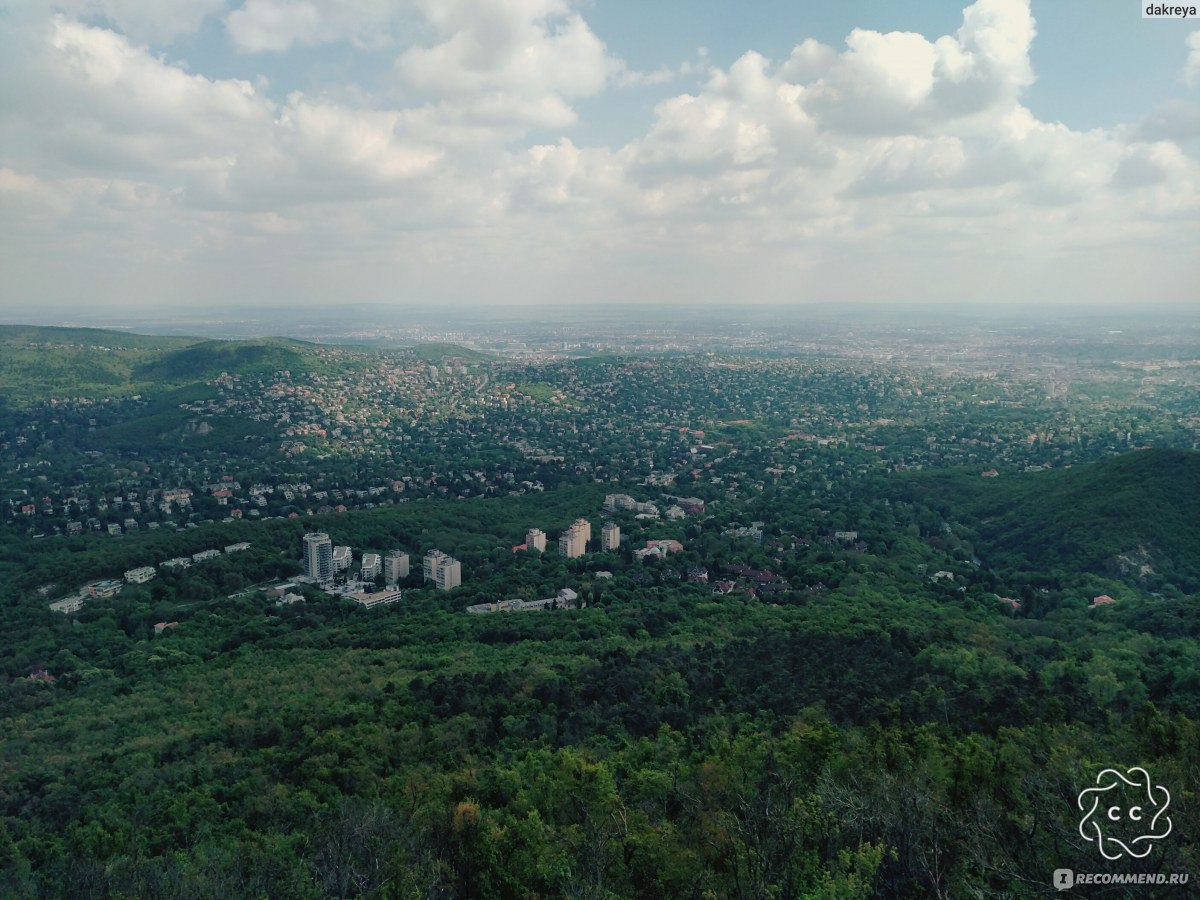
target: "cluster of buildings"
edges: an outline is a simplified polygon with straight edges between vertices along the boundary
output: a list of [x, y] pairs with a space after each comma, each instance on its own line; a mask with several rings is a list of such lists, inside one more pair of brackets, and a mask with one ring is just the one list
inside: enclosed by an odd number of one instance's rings
[[662, 558], [670, 553], [683, 551], [684, 547], [681, 542], [670, 539], [662, 539], [660, 540], [647, 540], [644, 547], [634, 551], [634, 556], [641, 559], [651, 556]]
[[[361, 556], [357, 577], [353, 577], [353, 552], [349, 546], [335, 546], [327, 532], [313, 532], [303, 536], [303, 566], [305, 576], [328, 592], [351, 597], [369, 607], [399, 599], [398, 583], [410, 576], [411, 566], [409, 554], [397, 549], [384, 554], [365, 552]], [[422, 566], [423, 580], [441, 590], [449, 591], [462, 584], [461, 562], [435, 548], [424, 556]], [[383, 592], [369, 591], [381, 575], [387, 589]]]
[[[312, 532], [303, 536], [303, 561], [304, 577], [295, 580], [314, 583], [327, 593], [352, 600], [367, 608], [394, 603], [402, 599], [399, 583], [411, 575], [410, 555], [398, 549], [384, 554], [365, 552], [361, 555], [358, 570], [354, 572], [353, 553], [349, 546], [334, 545], [329, 535], [323, 532]], [[431, 583], [439, 590], [449, 591], [462, 584], [461, 562], [437, 549], [431, 549], [422, 559], [422, 572], [424, 583]], [[302, 600], [294, 582], [268, 588], [279, 604], [291, 604]], [[384, 582], [383, 589], [375, 589], [381, 575]]]
[[[577, 558], [586, 553], [592, 538], [592, 524], [587, 518], [579, 518], [559, 536], [558, 546], [560, 554], [567, 558]], [[639, 501], [628, 494], [607, 494], [603, 504], [603, 511], [610, 514], [620, 511], [631, 511], [636, 519], [659, 519], [662, 514], [655, 503], [648, 501]], [[696, 498], [668, 497], [674, 502], [667, 510], [668, 519], [704, 513], [705, 501]], [[602, 526], [600, 534], [600, 551], [616, 551], [621, 545], [621, 529], [617, 523], [610, 520]], [[547, 539], [545, 533], [534, 527], [527, 533], [525, 543], [514, 547], [514, 551], [523, 550], [545, 552]]]
[[151, 566], [136, 567], [125, 572], [122, 580], [118, 579], [103, 579], [84, 584], [76, 593], [59, 599], [49, 604], [50, 610], [66, 614], [71, 614], [80, 610], [89, 599], [112, 597], [119, 593], [125, 584], [142, 584], [152, 580], [157, 576], [158, 570], [178, 570], [190, 567], [193, 562], [199, 563], [226, 554], [231, 554], [247, 550], [251, 546], [249, 542], [237, 542], [220, 549], [211, 549], [198, 552], [189, 557], [177, 557], [160, 562], [157, 567]]
[[626, 494], [610, 494], [605, 496], [604, 507], [605, 512], [633, 511], [638, 518], [660, 518], [660, 510], [652, 501], [641, 502]]
[[366, 583], [373, 583], [382, 574], [386, 585], [393, 587], [410, 575], [410, 559], [408, 554], [398, 550], [393, 550], [384, 555], [368, 552], [362, 553], [357, 578], [353, 577], [354, 560], [352, 548], [342, 545], [333, 545], [329, 534], [322, 532], [307, 533], [303, 539], [303, 565], [305, 576], [323, 586], [355, 580]]
[[[592, 538], [592, 526], [590, 521], [585, 518], [579, 518], [560, 534], [558, 541], [559, 553], [566, 558], [578, 558], [586, 553]], [[524, 551], [545, 553], [547, 544], [547, 535], [539, 529], [534, 528], [527, 531], [525, 543], [513, 547], [513, 552]], [[620, 546], [621, 534], [619, 526], [613, 522], [608, 522], [601, 528], [600, 547], [603, 551], [615, 550]]]

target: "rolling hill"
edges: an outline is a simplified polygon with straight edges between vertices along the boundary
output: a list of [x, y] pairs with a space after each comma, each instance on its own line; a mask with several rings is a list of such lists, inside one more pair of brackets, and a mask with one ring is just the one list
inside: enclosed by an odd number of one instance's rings
[[0, 325], [0, 406], [23, 407], [50, 398], [103, 398], [155, 393], [204, 381], [222, 372], [241, 374], [281, 370], [302, 371], [307, 367], [306, 343], [282, 339], [247, 341], [215, 341], [189, 337], [160, 337], [100, 329]]
[[241, 374], [304, 369], [305, 361], [299, 349], [300, 344], [281, 340], [262, 341], [206, 341], [168, 352], [155, 360], [137, 366], [132, 373], [136, 380], [165, 381], [177, 383], [213, 377], [223, 372]]

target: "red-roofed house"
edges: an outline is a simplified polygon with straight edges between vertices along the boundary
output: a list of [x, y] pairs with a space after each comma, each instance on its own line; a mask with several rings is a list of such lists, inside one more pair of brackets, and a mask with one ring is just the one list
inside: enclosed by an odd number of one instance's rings
[[1093, 598], [1092, 607], [1097, 606], [1115, 603], [1115, 599], [1107, 595], [1100, 595]]

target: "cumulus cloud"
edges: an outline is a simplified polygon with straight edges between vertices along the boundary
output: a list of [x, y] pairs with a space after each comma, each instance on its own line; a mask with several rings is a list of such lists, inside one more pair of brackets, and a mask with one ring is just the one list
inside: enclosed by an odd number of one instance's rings
[[1160, 105], [1139, 123], [1132, 133], [1133, 139], [1155, 141], [1162, 140], [1185, 141], [1192, 138], [1200, 137], [1200, 103], [1175, 98]]
[[444, 105], [452, 114], [496, 124], [516, 123], [545, 128], [565, 128], [577, 120], [571, 101], [601, 92], [610, 78], [625, 70], [623, 64], [613, 56], [580, 15], [561, 0], [507, 0], [484, 4], [473, 0], [421, 0], [421, 9], [439, 36], [434, 44], [409, 48], [397, 59], [397, 71], [404, 85], [414, 93]]
[[194, 31], [210, 16], [218, 14], [225, 8], [226, 0], [189, 0], [182, 2], [175, 0], [63, 0], [55, 5], [57, 11], [73, 18], [100, 19], [110, 23], [134, 41], [164, 43]]
[[404, 7], [385, 0], [248, 0], [242, 6], [229, 12], [225, 18], [225, 25], [231, 41], [239, 50], [252, 53], [285, 51], [296, 45], [311, 45], [349, 41], [360, 46], [374, 46], [388, 42], [388, 25], [403, 14]]
[[[785, 300], [836, 285], [855, 297], [930, 281], [940, 292], [1025, 290], [1060, 263], [1074, 287], [1115, 291], [1131, 273], [1178, 281], [1182, 255], [1166, 257], [1200, 226], [1200, 167], [1179, 142], [1195, 135], [1195, 103], [1172, 101], [1129, 128], [1080, 130], [1038, 119], [1024, 103], [1035, 77], [1028, 56], [1036, 25], [1025, 0], [977, 0], [951, 36], [854, 29], [839, 48], [802, 36], [782, 60], [749, 49], [727, 67], [708, 65], [686, 93], [668, 86], [694, 66], [632, 72], [568, 0], [415, 0], [406, 7], [368, 0], [249, 0], [225, 15], [226, 36], [246, 64], [270, 52], [298, 66], [315, 43], [354, 45], [380, 64], [374, 85], [329, 93], [207, 73], [202, 63], [185, 64], [138, 31], [135, 0], [107, 0], [47, 17], [28, 16], [0, 40], [0, 215], [13, 240], [3, 253], [28, 284], [51, 284], [63, 256], [114, 281], [143, 278], [111, 260], [140, 259], [145, 290], [184, 283], [192, 290], [219, 290], [218, 273], [261, 273], [261, 260], [274, 260], [271, 285], [316, 294], [351, 273], [363, 296], [398, 282], [448, 296], [472, 289], [500, 299], [532, 299], [585, 284], [598, 293], [719, 300], [749, 278], [759, 296]], [[603, 141], [579, 125], [604, 92], [632, 84], [659, 91], [649, 122], [624, 138]], [[155, 6], [143, 15], [144, 34], [196, 27], [197, 9], [177, 21]]]
[[1200, 83], [1200, 30], [1192, 32], [1186, 39], [1186, 43], [1190, 51], [1185, 64], [1182, 75], [1186, 84], [1193, 87]]

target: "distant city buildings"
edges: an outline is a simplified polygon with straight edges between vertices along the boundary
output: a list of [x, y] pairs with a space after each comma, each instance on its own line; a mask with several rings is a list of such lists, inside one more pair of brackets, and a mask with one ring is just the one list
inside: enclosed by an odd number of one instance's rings
[[333, 572], [335, 576], [341, 574], [348, 573], [352, 566], [353, 556], [351, 547], [343, 545], [333, 546], [332, 557]]
[[533, 528], [528, 531], [526, 537], [526, 546], [529, 551], [545, 552], [547, 538], [545, 533], [539, 529]]
[[303, 542], [304, 553], [303, 558], [305, 574], [321, 583], [327, 583], [332, 581], [334, 573], [333, 560], [333, 546], [328, 533], [317, 532], [304, 535]]

